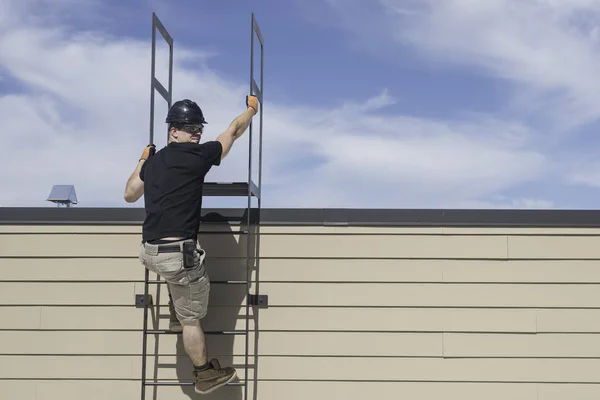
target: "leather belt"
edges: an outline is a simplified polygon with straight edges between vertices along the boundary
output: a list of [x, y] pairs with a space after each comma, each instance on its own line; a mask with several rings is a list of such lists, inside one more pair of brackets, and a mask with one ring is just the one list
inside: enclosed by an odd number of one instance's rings
[[186, 241], [192, 239], [180, 239], [177, 244], [169, 243], [159, 243], [143, 242], [146, 244], [157, 246], [157, 252], [160, 253], [165, 253], [182, 252], [181, 243], [181, 242]]
[[181, 248], [179, 242], [178, 244], [164, 243], [160, 244], [156, 244], [148, 242], [143, 242], [145, 246], [146, 245], [150, 245], [157, 246], [157, 252], [160, 253], [164, 253], [181, 252]]
[[158, 253], [164, 253], [181, 252], [181, 249], [180, 244], [158, 244], [158, 250], [157, 248]]

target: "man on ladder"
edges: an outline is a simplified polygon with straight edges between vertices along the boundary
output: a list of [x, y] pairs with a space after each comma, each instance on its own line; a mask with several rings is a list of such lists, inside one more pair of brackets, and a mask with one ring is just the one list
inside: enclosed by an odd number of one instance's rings
[[175, 102], [168, 111], [167, 119], [169, 134], [167, 146], [157, 152], [152, 144], [145, 148], [137, 166], [127, 182], [124, 197], [125, 201], [132, 203], [144, 195], [146, 213], [139, 252], [140, 260], [145, 267], [165, 279], [169, 289], [171, 321], [170, 329], [182, 332], [184, 348], [194, 367], [195, 391], [201, 394], [209, 393], [231, 382], [238, 375], [233, 367], [221, 368], [216, 359], [208, 360], [204, 334], [200, 321], [207, 313], [210, 286], [210, 282], [204, 266], [205, 252], [197, 241], [202, 205], [202, 188], [205, 176], [213, 165], [218, 166], [223, 158], [227, 155], [233, 144], [248, 128], [253, 117], [258, 111], [258, 99], [254, 96], [246, 96], [246, 110], [232, 121], [227, 129], [213, 141], [199, 143], [206, 121], [200, 107], [193, 101], [186, 99]]

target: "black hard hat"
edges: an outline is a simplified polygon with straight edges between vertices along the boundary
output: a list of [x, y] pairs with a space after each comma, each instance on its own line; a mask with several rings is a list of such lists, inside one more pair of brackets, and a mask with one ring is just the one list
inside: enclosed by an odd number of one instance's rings
[[203, 113], [199, 106], [194, 102], [188, 99], [184, 99], [173, 103], [167, 114], [165, 123], [192, 124], [208, 124], [204, 118]]

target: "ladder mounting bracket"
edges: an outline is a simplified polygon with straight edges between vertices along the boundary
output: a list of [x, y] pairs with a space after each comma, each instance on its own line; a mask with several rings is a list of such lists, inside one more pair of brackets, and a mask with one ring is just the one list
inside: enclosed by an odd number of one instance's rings
[[135, 299], [135, 304], [136, 308], [144, 308], [146, 304], [147, 305], [152, 305], [152, 295], [150, 295], [150, 294], [146, 296], [146, 300], [144, 297], [144, 294], [136, 294]]
[[248, 298], [249, 304], [254, 306], [258, 306], [260, 308], [267, 308], [268, 306], [268, 295], [256, 295], [250, 294]]

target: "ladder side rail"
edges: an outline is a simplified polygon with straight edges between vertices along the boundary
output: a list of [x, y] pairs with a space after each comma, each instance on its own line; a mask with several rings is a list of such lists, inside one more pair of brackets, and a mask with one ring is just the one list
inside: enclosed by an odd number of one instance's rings
[[[152, 35], [151, 52], [150, 101], [149, 124], [149, 140], [148, 144], [154, 144], [154, 118], [155, 114], [154, 110], [155, 94], [156, 90], [166, 102], [170, 109], [172, 102], [172, 97], [173, 81], [172, 77], [173, 73], [173, 47], [174, 42], [164, 25], [154, 11], [152, 14]], [[147, 354], [148, 318], [149, 307], [152, 303], [149, 293], [149, 271], [145, 268], [143, 305], [144, 311], [143, 323], [142, 354], [141, 399], [145, 400], [146, 395], [147, 377]], [[164, 86], [156, 77], [156, 32], [158, 31], [169, 46], [169, 72], [167, 90]], [[157, 284], [157, 294], [160, 295], [160, 288]], [[157, 281], [161, 278], [157, 276]]]

